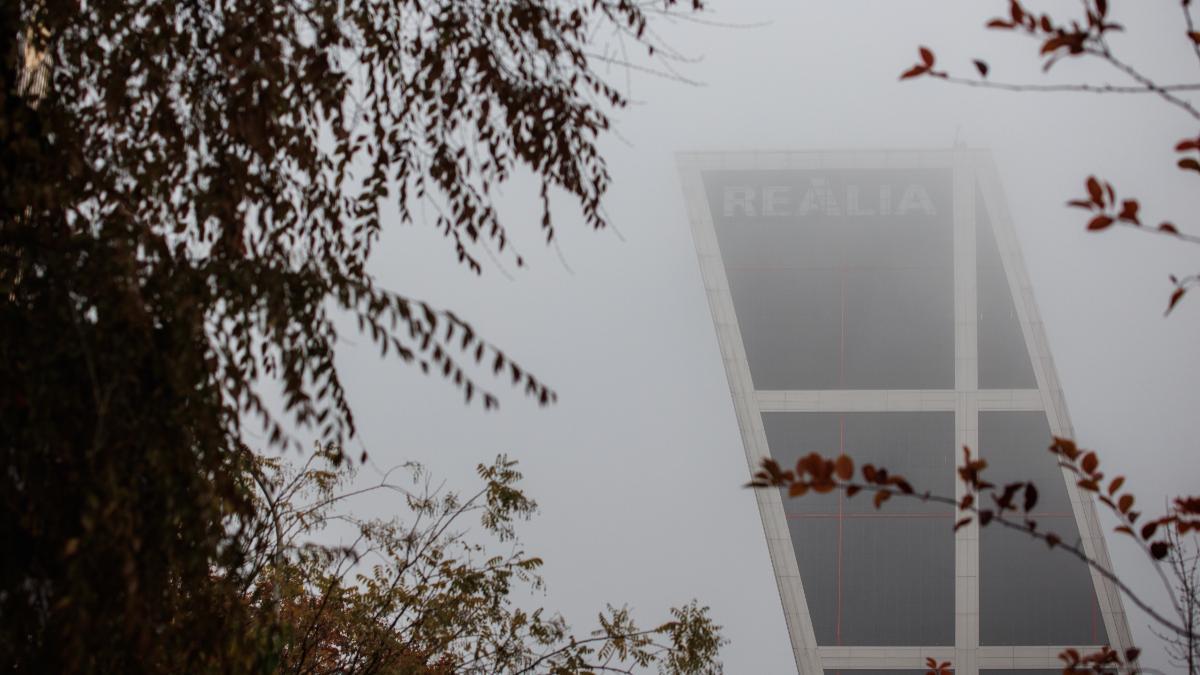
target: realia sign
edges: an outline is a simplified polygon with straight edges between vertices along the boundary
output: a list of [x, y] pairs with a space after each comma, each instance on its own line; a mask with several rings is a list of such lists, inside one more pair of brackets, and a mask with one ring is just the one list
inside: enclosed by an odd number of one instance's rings
[[875, 216], [936, 215], [937, 210], [928, 190], [920, 182], [897, 185], [886, 183], [870, 186], [848, 183], [837, 185], [826, 177], [812, 177], [804, 185], [725, 186], [723, 190], [723, 216], [728, 217], [788, 217], [817, 215], [832, 216]]

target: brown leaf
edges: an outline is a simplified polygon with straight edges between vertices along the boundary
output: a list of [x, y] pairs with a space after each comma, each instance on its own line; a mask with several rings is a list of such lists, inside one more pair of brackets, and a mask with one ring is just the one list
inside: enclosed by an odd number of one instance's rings
[[1186, 35], [1196, 44], [1200, 44], [1200, 32], [1190, 32]]
[[1118, 508], [1121, 513], [1126, 513], [1132, 506], [1135, 500], [1132, 494], [1126, 494], [1121, 496], [1118, 502]]
[[1160, 231], [1165, 232], [1172, 234], [1178, 234], [1179, 230], [1170, 222], [1163, 222], [1158, 228]]
[[1020, 23], [1025, 19], [1025, 13], [1018, 0], [1010, 0], [1010, 11], [1013, 22]]
[[1098, 215], [1089, 222], [1086, 229], [1090, 231], [1097, 231], [1105, 229], [1111, 226], [1114, 221], [1111, 217], [1104, 215]]
[[973, 63], [982, 78], [986, 78], [988, 74], [989, 70], [987, 63], [981, 60], [977, 59], [973, 61]]
[[1200, 514], [1200, 496], [1193, 496], [1189, 497], [1177, 497], [1174, 501], [1175, 508], [1180, 511], [1187, 514]]
[[853, 477], [854, 465], [853, 460], [844, 453], [837, 458], [835, 465], [835, 471], [838, 478], [844, 481], [848, 481]]
[[1139, 204], [1137, 200], [1131, 199], [1123, 200], [1122, 209], [1119, 215], [1120, 219], [1137, 225], [1141, 225], [1138, 219]]
[[1114, 495], [1117, 490], [1122, 486], [1125, 480], [1124, 476], [1116, 476], [1111, 482], [1108, 489], [1108, 495]]
[[1157, 521], [1150, 521], [1143, 526], [1141, 530], [1141, 535], [1143, 539], [1148, 540], [1153, 536], [1157, 529], [1159, 524]]
[[1084, 471], [1089, 474], [1094, 473], [1098, 465], [1098, 458], [1095, 452], [1088, 452], [1083, 458], [1081, 462], [1081, 466]]
[[1103, 192], [1098, 180], [1093, 176], [1089, 176], [1086, 183], [1087, 189], [1093, 203], [1099, 206], [1103, 206], [1104, 204]]
[[1029, 513], [1036, 506], [1038, 499], [1038, 491], [1033, 483], [1026, 483], [1024, 494], [1024, 510]]
[[932, 67], [934, 65], [935, 59], [933, 52], [927, 47], [921, 46], [919, 48], [919, 52], [923, 64], [928, 67]]
[[1068, 46], [1071, 39], [1063, 35], [1058, 35], [1048, 39], [1044, 42], [1040, 51], [1040, 54], [1044, 55], [1054, 51], [1064, 46]]
[[1200, 162], [1193, 158], [1183, 158], [1178, 161], [1177, 165], [1182, 169], [1200, 172]]
[[1161, 560], [1167, 556], [1170, 546], [1168, 542], [1162, 541], [1151, 543], [1150, 552], [1153, 558], [1157, 560]]
[[1182, 298], [1186, 291], [1185, 287], [1178, 287], [1172, 294], [1170, 298], [1168, 307], [1165, 314], [1169, 314]]
[[958, 531], [962, 527], [968, 525], [972, 520], [972, 518], [968, 516], [961, 519], [955, 523], [954, 527], [954, 531]]
[[874, 500], [874, 505], [876, 509], [879, 509], [885, 501], [889, 499], [891, 495], [889, 491], [884, 490], [875, 493]]
[[929, 71], [929, 66], [916, 65], [903, 73], [902, 74], [899, 79], [902, 80], [919, 76]]

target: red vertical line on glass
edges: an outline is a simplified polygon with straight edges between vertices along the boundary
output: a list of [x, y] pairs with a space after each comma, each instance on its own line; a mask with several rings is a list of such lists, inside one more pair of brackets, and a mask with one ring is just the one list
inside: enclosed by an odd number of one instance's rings
[[[843, 581], [843, 528], [844, 524], [843, 493], [838, 490], [838, 509], [836, 555], [836, 597], [835, 632], [836, 644], [841, 645]], [[839, 267], [840, 321], [839, 338], [839, 388], [845, 388], [845, 337], [846, 289], [847, 261], [843, 250]], [[839, 413], [839, 455], [844, 453], [845, 419], [844, 413]]]
[[840, 319], [839, 336], [839, 389], [845, 389], [845, 357], [846, 335], [845, 323], [846, 313], [846, 286], [847, 264], [844, 253], [844, 251], [839, 266]]

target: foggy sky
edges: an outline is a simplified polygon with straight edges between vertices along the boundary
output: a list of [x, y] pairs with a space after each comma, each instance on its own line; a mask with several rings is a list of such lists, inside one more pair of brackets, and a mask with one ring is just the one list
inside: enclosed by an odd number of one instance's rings
[[[430, 226], [387, 227], [372, 268], [385, 287], [453, 310], [559, 392], [559, 404], [543, 409], [503, 383], [482, 379], [502, 400], [498, 413], [466, 405], [451, 384], [379, 357], [368, 339], [349, 335], [338, 354], [365, 446], [380, 467], [416, 459], [453, 486], [475, 486], [474, 466], [504, 452], [521, 461], [527, 489], [543, 508], [537, 519], [518, 528], [530, 550], [546, 559], [547, 593], [527, 600], [560, 610], [578, 629], [589, 630], [604, 603], [629, 603], [644, 624], [666, 619], [666, 608], [699, 597], [732, 640], [722, 653], [728, 674], [795, 672], [754, 496], [740, 487], [749, 475], [698, 267], [673, 158], [679, 150], [948, 149], [957, 140], [994, 153], [1079, 442], [1099, 451], [1109, 474], [1125, 473], [1147, 511], [1157, 510], [1161, 497], [1194, 491], [1200, 392], [1200, 290], [1164, 320], [1169, 274], [1194, 272], [1199, 250], [1159, 237], [1124, 231], [1085, 233], [1086, 213], [1064, 207], [1093, 172], [1113, 182], [1120, 195], [1139, 197], [1147, 220], [1168, 219], [1196, 233], [1195, 177], [1174, 169], [1174, 142], [1197, 131], [1189, 118], [1150, 96], [1103, 97], [1079, 94], [1017, 94], [970, 89], [928, 80], [899, 83], [898, 74], [916, 61], [916, 45], [929, 45], [949, 70], [969, 75], [972, 57], [989, 61], [993, 80], [1127, 82], [1119, 73], [1065, 61], [1043, 80], [1033, 41], [984, 29], [983, 22], [1006, 9], [1006, 1], [711, 0], [707, 19], [753, 27], [710, 26], [687, 22], [656, 24], [674, 48], [698, 60], [677, 66], [696, 86], [613, 67], [610, 78], [637, 102], [617, 115], [617, 133], [603, 144], [615, 182], [605, 206], [618, 231], [591, 232], [568, 199], [555, 200], [560, 250], [543, 245], [536, 185], [518, 178], [504, 188], [500, 208], [529, 267], [519, 270], [502, 254], [479, 278], [455, 262], [453, 250]], [[1198, 63], [1184, 39], [1177, 2], [1114, 3], [1114, 18], [1128, 25], [1128, 35], [1112, 41], [1129, 60], [1169, 82], [1195, 78]], [[1160, 583], [1137, 553], [1109, 536], [1118, 572], [1138, 590], [1153, 595]], [[1145, 620], [1126, 602], [1136, 642], [1146, 650], [1145, 664], [1169, 671]], [[381, 496], [358, 502], [359, 515], [389, 516], [399, 508]], [[1046, 3], [1064, 15], [1077, 12], [1077, 2]]]

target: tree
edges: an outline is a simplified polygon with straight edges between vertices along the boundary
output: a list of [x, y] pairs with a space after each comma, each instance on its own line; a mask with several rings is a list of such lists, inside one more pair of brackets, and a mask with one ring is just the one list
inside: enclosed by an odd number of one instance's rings
[[[791, 498], [840, 490], [849, 498], [863, 492], [870, 493], [877, 509], [894, 496], [952, 505], [958, 512], [955, 529], [972, 524], [1013, 529], [1080, 560], [1117, 585], [1124, 595], [1150, 617], [1172, 660], [1190, 673], [1200, 672], [1200, 577], [1197, 573], [1197, 540], [1200, 535], [1200, 496], [1182, 496], [1171, 499], [1164, 513], [1148, 517], [1134, 507], [1136, 501], [1123, 476], [1105, 477], [1097, 452], [1080, 449], [1071, 439], [1055, 438], [1049, 449], [1085, 492], [1092, 494], [1117, 518], [1116, 532], [1135, 540], [1159, 575], [1172, 602], [1169, 611], [1159, 611], [1130, 588], [1120, 577], [1060, 534], [1041, 528], [1032, 513], [1038, 502], [1038, 487], [1028, 480], [998, 485], [985, 480], [986, 461], [966, 449], [957, 476], [965, 489], [961, 498], [930, 493], [890, 468], [865, 464], [856, 468], [853, 457], [808, 453], [791, 469], [766, 459], [749, 485], [761, 488], [782, 488]], [[1013, 32], [1032, 38], [1047, 72], [1062, 59], [1081, 58], [1101, 61], [1132, 81], [1130, 85], [1012, 83], [989, 80], [990, 65], [976, 58], [973, 76], [956, 75], [940, 68], [934, 50], [920, 46], [917, 62], [900, 75], [901, 80], [924, 77], [958, 85], [1018, 92], [1072, 92], [1103, 95], [1151, 95], [1185, 113], [1194, 122], [1200, 119], [1200, 113], [1186, 95], [1200, 90], [1200, 83], [1160, 83], [1119, 56], [1108, 43], [1108, 35], [1124, 28], [1110, 18], [1107, 0], [1084, 0], [1082, 16], [1067, 21], [1030, 10], [1018, 0], [1008, 0], [1008, 15], [988, 20], [988, 29]], [[1116, 225], [1172, 238], [1181, 243], [1200, 244], [1200, 237], [1182, 232], [1169, 220], [1152, 227], [1144, 222], [1138, 199], [1119, 199], [1111, 183], [1090, 175], [1085, 182], [1086, 195], [1067, 204], [1091, 212], [1086, 229], [1100, 233]], [[1107, 647], [1091, 655], [1068, 649], [1060, 655], [1065, 673], [1087, 671], [1098, 673], [1137, 668], [1138, 648], [1120, 654]], [[1187, 41], [1200, 59], [1200, 33], [1196, 30], [1190, 0], [1182, 0], [1178, 39]], [[1186, 137], [1175, 146], [1180, 170], [1200, 173], [1200, 163], [1192, 154], [1200, 151], [1200, 138]], [[1170, 275], [1172, 288], [1165, 312], [1169, 315], [1190, 289], [1200, 284], [1200, 275]], [[946, 671], [953, 664], [929, 661], [930, 671]]]
[[[448, 379], [471, 401], [493, 409], [499, 400], [478, 383], [490, 368], [545, 406], [555, 400], [554, 392], [453, 313], [380, 287], [365, 270], [389, 205], [408, 223], [418, 201], [436, 210], [435, 223], [464, 266], [480, 272], [479, 251], [520, 261], [491, 203], [492, 190], [516, 171], [529, 171], [541, 181], [544, 235], [555, 236], [548, 201], [551, 188], [570, 194], [594, 229], [606, 225], [600, 203], [610, 180], [595, 143], [624, 99], [594, 70], [588, 42], [596, 30], [614, 31], [652, 55], [657, 44], [648, 23], [661, 12], [698, 10], [700, 3], [597, 1], [255, 2], [21, 0], [0, 6], [0, 383], [0, 499], [6, 555], [0, 565], [0, 661], [17, 670], [40, 672], [180, 672], [269, 670], [282, 657], [281, 633], [245, 602], [244, 590], [260, 583], [247, 539], [263, 505], [251, 479], [259, 458], [247, 442], [247, 423], [260, 423], [272, 448], [301, 446], [287, 426], [337, 449], [356, 431], [334, 360], [338, 316], [350, 315], [381, 350]], [[278, 416], [262, 401], [258, 386], [279, 382], [286, 409]]]
[[[354, 472], [331, 445], [317, 449], [299, 469], [278, 459], [258, 458], [253, 473], [259, 489], [247, 561], [257, 572], [244, 592], [253, 615], [266, 626], [280, 625], [281, 645], [276, 673], [524, 673], [629, 672], [655, 663], [662, 673], [719, 673], [718, 651], [722, 641], [705, 608], [693, 603], [672, 611], [674, 619], [651, 629], [638, 629], [627, 609], [610, 607], [599, 616], [600, 627], [588, 637], [573, 637], [563, 619], [543, 610], [514, 607], [510, 596], [515, 587], [543, 588], [537, 572], [543, 561], [521, 550], [514, 525], [534, 512], [537, 505], [521, 491], [515, 463], [502, 456], [492, 464], [477, 467], [483, 486], [468, 497], [433, 487], [430, 478], [419, 465], [400, 466], [383, 473], [375, 485], [352, 490]], [[408, 515], [386, 520], [359, 520], [344, 506], [355, 497], [374, 490], [392, 493]], [[349, 524], [349, 546], [319, 544], [322, 531], [333, 523]], [[492, 541], [486, 545], [461, 527], [473, 516]], [[507, 546], [506, 553], [492, 552], [496, 545]]]

